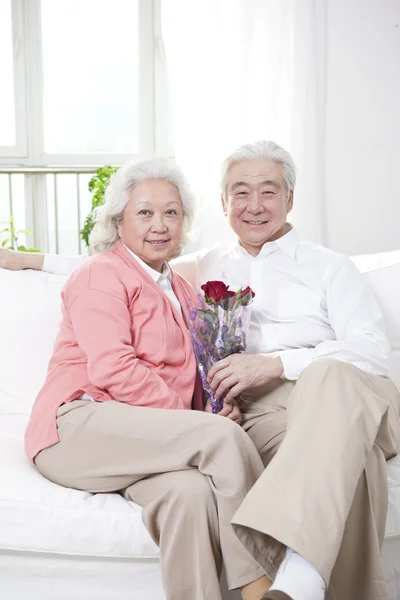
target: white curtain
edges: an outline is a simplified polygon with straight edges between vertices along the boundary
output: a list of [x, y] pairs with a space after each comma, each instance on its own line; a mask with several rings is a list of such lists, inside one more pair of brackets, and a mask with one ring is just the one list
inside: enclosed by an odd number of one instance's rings
[[260, 139], [273, 140], [291, 152], [298, 168], [298, 183], [295, 196], [295, 207], [291, 218], [302, 234], [317, 242], [324, 242], [323, 186], [324, 182], [324, 138], [325, 0], [162, 0], [162, 34], [167, 65], [171, 124], [171, 140], [175, 156], [192, 183], [201, 207], [196, 248], [207, 247], [232, 236], [221, 210], [219, 182], [220, 166], [224, 157], [242, 144]]

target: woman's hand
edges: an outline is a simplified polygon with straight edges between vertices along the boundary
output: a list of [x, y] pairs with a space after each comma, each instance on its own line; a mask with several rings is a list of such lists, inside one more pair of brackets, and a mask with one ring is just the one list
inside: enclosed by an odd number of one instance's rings
[[[230, 401], [226, 402], [224, 401], [223, 407], [221, 411], [216, 415], [226, 417], [240, 425], [242, 421], [242, 415], [238, 405], [236, 401]], [[205, 407], [205, 411], [212, 413], [212, 409], [210, 401], [208, 401]]]

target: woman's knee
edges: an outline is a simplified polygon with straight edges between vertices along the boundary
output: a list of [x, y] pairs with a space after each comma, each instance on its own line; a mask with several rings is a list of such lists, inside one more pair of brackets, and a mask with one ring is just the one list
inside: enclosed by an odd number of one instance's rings
[[58, 447], [59, 443], [41, 450], [34, 459], [34, 462], [41, 475], [50, 481], [57, 484], [65, 486], [64, 477], [66, 474], [65, 469], [62, 468], [63, 464]]
[[173, 519], [175, 522], [180, 519], [186, 520], [192, 518], [198, 520], [204, 514], [216, 514], [216, 504], [214, 494], [212, 490], [207, 476], [203, 475], [196, 469], [188, 469], [188, 470], [165, 474], [166, 479], [170, 480], [168, 485], [159, 496], [156, 502], [159, 514], [163, 514], [168, 520]]
[[240, 425], [230, 419], [216, 415], [212, 415], [210, 421], [208, 422], [205, 435], [221, 441], [224, 440], [229, 440], [237, 442], [243, 440], [246, 444], [250, 441], [247, 434]]

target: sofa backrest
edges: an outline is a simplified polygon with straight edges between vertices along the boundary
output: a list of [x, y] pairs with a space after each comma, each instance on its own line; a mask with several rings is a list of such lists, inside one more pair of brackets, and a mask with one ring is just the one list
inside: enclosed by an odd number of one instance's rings
[[391, 266], [374, 270], [364, 274], [372, 288], [381, 307], [384, 315], [386, 326], [386, 332], [392, 348], [391, 362], [390, 367], [390, 376], [400, 391], [400, 263]]
[[353, 256], [352, 260], [363, 275], [367, 279], [375, 294], [381, 306], [385, 318], [387, 335], [391, 344], [392, 350], [390, 369], [390, 376], [400, 390], [400, 250], [395, 250], [374, 254]]
[[5, 413], [29, 414], [33, 403], [46, 377], [47, 366], [58, 330], [61, 314], [60, 294], [66, 278], [61, 276], [32, 271], [24, 271], [14, 272], [0, 269], [0, 414]]
[[361, 273], [364, 273], [383, 268], [395, 265], [400, 263], [400, 250], [394, 250], [390, 251], [372, 254], [356, 255], [351, 257], [351, 259], [357, 267]]
[[[59, 326], [61, 315], [60, 293], [67, 277], [32, 271], [11, 272], [0, 268], [0, 414], [22, 414], [29, 415], [32, 405], [46, 377], [47, 367]], [[392, 346], [391, 370], [390, 375], [400, 390], [400, 252], [398, 263], [364, 273], [376, 296], [383, 310], [386, 322], [388, 336]], [[362, 257], [357, 257], [359, 270], [363, 271]], [[371, 266], [371, 256], [367, 263]]]

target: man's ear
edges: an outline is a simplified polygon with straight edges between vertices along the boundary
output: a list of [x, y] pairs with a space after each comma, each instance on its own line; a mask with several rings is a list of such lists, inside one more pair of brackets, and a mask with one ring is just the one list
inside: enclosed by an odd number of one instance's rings
[[225, 199], [223, 194], [221, 194], [221, 201], [224, 215], [227, 216], [227, 201]]
[[289, 196], [287, 204], [287, 211], [288, 213], [292, 210], [293, 206], [294, 194], [294, 190], [290, 190]]

